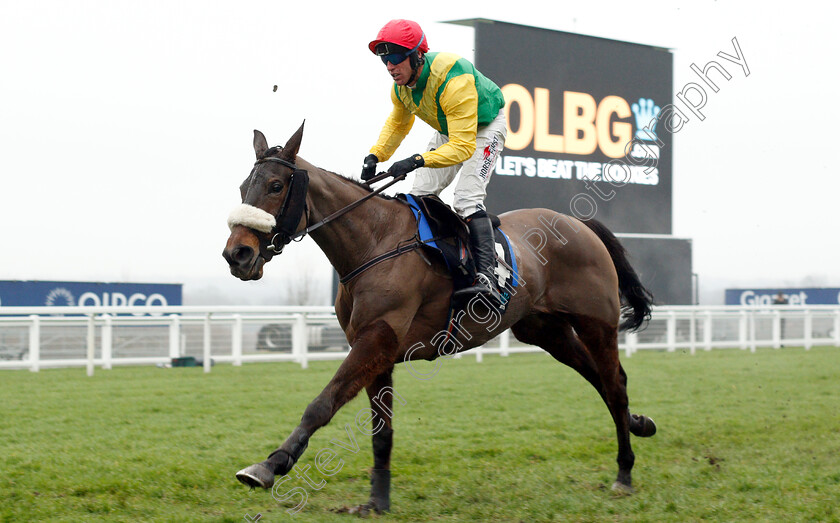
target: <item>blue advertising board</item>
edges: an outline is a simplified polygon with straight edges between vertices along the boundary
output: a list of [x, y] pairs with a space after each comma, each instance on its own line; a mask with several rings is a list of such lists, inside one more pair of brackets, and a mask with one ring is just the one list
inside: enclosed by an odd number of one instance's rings
[[23, 306], [153, 306], [182, 305], [182, 284], [126, 283], [35, 281], [0, 281], [0, 307]]
[[780, 291], [790, 305], [802, 306], [811, 305], [840, 305], [840, 288], [763, 288], [759, 289], [725, 289], [725, 305], [772, 306], [776, 297]]

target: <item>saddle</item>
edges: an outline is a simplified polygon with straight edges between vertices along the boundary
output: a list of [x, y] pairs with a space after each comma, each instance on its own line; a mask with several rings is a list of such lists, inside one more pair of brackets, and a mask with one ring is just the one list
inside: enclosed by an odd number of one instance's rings
[[[439, 257], [445, 264], [453, 280], [453, 291], [470, 286], [475, 278], [475, 265], [470, 251], [469, 228], [466, 221], [435, 195], [418, 196], [409, 194], [398, 194], [397, 199], [405, 202], [412, 210], [417, 221], [419, 238], [423, 245], [423, 250]], [[511, 298], [511, 289], [518, 285], [518, 276], [515, 257], [508, 238], [500, 228], [500, 219], [496, 216], [488, 213], [493, 226], [496, 246], [496, 284], [505, 304]]]

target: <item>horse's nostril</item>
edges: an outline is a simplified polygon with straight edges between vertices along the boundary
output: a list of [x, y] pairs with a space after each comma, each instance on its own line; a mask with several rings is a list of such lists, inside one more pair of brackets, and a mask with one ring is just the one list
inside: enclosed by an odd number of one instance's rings
[[223, 255], [227, 262], [232, 266], [244, 266], [250, 264], [252, 260], [254, 252], [252, 248], [247, 246], [239, 246], [231, 250], [224, 250]]
[[249, 264], [253, 256], [253, 249], [249, 247], [245, 246], [241, 246], [234, 249], [233, 258], [237, 264], [242, 265]]

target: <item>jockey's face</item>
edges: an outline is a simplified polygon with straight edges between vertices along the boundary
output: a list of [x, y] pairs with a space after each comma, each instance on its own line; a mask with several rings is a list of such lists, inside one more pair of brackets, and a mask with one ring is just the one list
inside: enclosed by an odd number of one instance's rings
[[[392, 77], [395, 83], [400, 86], [406, 86], [411, 78], [412, 74], [411, 63], [411, 59], [407, 58], [398, 64], [386, 63], [387, 70]], [[412, 84], [416, 82], [416, 77], [412, 83]]]

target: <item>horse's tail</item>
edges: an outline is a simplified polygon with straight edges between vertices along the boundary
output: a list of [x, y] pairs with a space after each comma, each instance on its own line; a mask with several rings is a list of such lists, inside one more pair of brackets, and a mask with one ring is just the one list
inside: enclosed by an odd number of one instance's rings
[[606, 247], [611, 257], [618, 275], [620, 293], [622, 300], [622, 321], [620, 325], [620, 330], [637, 330], [650, 319], [652, 306], [654, 299], [652, 294], [644, 287], [635, 271], [629, 262], [626, 250], [616, 237], [605, 225], [594, 219], [583, 221], [591, 231], [596, 234]]

